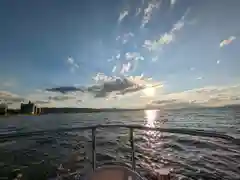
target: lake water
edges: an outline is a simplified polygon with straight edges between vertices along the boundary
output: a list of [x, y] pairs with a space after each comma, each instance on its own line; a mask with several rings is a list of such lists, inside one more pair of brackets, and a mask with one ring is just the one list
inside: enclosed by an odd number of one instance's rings
[[[59, 114], [36, 116], [18, 116], [0, 117], [0, 134], [27, 132], [25, 131], [30, 131], [77, 127], [100, 124], [131, 124], [146, 125], [151, 127], [197, 129], [201, 129], [207, 131], [214, 131], [218, 134], [224, 134], [230, 138], [203, 137], [196, 132], [196, 136], [164, 133], [160, 132], [136, 131], [136, 155], [137, 169], [143, 176], [148, 172], [153, 172], [159, 169], [166, 168], [170, 170], [173, 179], [204, 179], [208, 180], [215, 179], [235, 180], [240, 179], [240, 110], [232, 109], [204, 109], [200, 110], [156, 111], [152, 110], [135, 112], [79, 114]], [[63, 177], [78, 172], [81, 176], [91, 168], [91, 131], [74, 132], [50, 134], [6, 139], [0, 138], [0, 179], [13, 179], [17, 176], [21, 179], [54, 179], [59, 173]], [[108, 161], [119, 161], [128, 164], [130, 163], [131, 152], [128, 140], [128, 131], [124, 129], [101, 129], [97, 131], [97, 166]]]

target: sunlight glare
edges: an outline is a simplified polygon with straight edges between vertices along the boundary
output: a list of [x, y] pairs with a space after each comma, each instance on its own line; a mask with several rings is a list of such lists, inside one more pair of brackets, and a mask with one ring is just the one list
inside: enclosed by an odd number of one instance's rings
[[146, 87], [148, 88], [143, 89], [143, 93], [147, 96], [149, 97], [153, 97], [155, 94], [155, 88], [151, 87]]
[[145, 113], [145, 117], [147, 121], [147, 122], [146, 126], [151, 127], [155, 127], [154, 123], [155, 125], [155, 122], [156, 118], [157, 120], [158, 110], [145, 110], [144, 113]]

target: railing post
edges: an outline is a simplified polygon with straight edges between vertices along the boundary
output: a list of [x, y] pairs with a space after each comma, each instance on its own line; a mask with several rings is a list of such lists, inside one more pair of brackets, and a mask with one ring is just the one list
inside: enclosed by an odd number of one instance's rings
[[134, 129], [132, 128], [130, 128], [130, 138], [131, 150], [132, 154], [131, 158], [132, 162], [132, 170], [136, 171], [135, 170], [136, 165], [135, 160], [135, 151], [134, 140], [134, 136], [133, 132], [134, 134]]
[[92, 128], [92, 169], [95, 170], [96, 166], [96, 128]]

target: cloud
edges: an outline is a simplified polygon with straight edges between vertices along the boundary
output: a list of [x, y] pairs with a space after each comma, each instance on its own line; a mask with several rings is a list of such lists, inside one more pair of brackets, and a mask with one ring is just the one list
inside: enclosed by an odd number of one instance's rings
[[163, 46], [166, 45], [167, 45], [174, 41], [176, 36], [176, 32], [177, 32], [183, 28], [185, 23], [185, 19], [188, 14], [190, 10], [189, 8], [180, 19], [173, 25], [171, 30], [170, 31], [165, 33], [158, 38], [159, 39], [153, 40], [145, 40], [143, 45], [141, 46], [143, 47], [147, 49], [147, 50], [152, 52], [153, 51], [161, 51]]
[[178, 0], [170, 0], [170, 3], [172, 9], [175, 5], [177, 1]]
[[67, 62], [70, 66], [70, 70], [72, 73], [75, 72], [76, 69], [80, 69], [79, 68], [78, 62], [77, 64], [74, 59], [72, 57], [68, 57]]
[[76, 96], [62, 95], [58, 96], [49, 96], [49, 97], [50, 102], [51, 100], [56, 101], [63, 101], [72, 99], [76, 99]]
[[126, 10], [124, 10], [124, 11], [120, 13], [118, 20], [118, 23], [121, 23], [123, 19], [127, 16], [129, 12]]
[[158, 56], [155, 56], [152, 58], [152, 62], [156, 62], [159, 58]]
[[126, 33], [122, 36], [117, 36], [116, 41], [121, 41], [122, 44], [126, 44], [132, 36], [133, 38], [134, 36], [135, 35], [131, 32], [127, 33]]
[[35, 101], [31, 101], [40, 106], [42, 105], [46, 105], [50, 103], [49, 101], [45, 100], [39, 100]]
[[164, 93], [164, 84], [145, 77], [143, 75], [139, 76], [115, 77], [107, 77], [106, 75], [105, 80], [85, 87], [84, 93], [76, 91], [77, 92], [69, 92], [65, 94], [61, 94], [60, 92], [47, 92], [43, 90], [37, 90], [27, 95], [19, 95], [4, 91], [0, 91], [0, 101], [9, 105], [9, 107], [19, 108], [21, 102], [26, 102], [30, 100], [40, 106], [49, 107], [73, 107], [108, 108], [114, 107], [125, 108], [137, 108], [148, 106], [170, 108], [177, 109], [175, 108], [214, 107], [235, 104], [240, 104], [240, 85], [226, 86], [211, 86], [174, 93]]
[[142, 9], [141, 8], [137, 8], [136, 11], [135, 16], [138, 16], [142, 11]]
[[18, 84], [17, 80], [15, 78], [11, 78], [7, 77], [9, 78], [0, 78], [0, 87], [5, 88], [12, 88], [17, 86]]
[[112, 72], [113, 74], [116, 70], [117, 66], [114, 66], [112, 70]]
[[[111, 62], [115, 60], [119, 60], [121, 56], [121, 55], [118, 51], [116, 55], [117, 56], [113, 56], [106, 61]], [[120, 37], [120, 36], [119, 35], [119, 37]]]
[[159, 8], [160, 4], [161, 1], [153, 0], [149, 2], [148, 3], [147, 9], [146, 7], [144, 10], [144, 14], [142, 19], [141, 28], [144, 28], [145, 26], [150, 20], [153, 13], [153, 10]]
[[114, 79], [116, 77], [112, 76], [108, 76], [103, 73], [99, 73], [101, 72], [97, 73], [94, 77], [91, 78], [97, 83], [101, 83], [106, 81], [110, 81]]
[[235, 36], [230, 36], [229, 38], [222, 41], [221, 40], [219, 47], [220, 45], [220, 49], [221, 48], [232, 43], [236, 38]]
[[25, 100], [25, 99], [15, 94], [5, 91], [0, 91], [0, 101], [6, 102], [9, 103], [21, 102]]
[[195, 69], [195, 67], [191, 67], [190, 70], [190, 71], [194, 71]]
[[195, 89], [190, 90], [177, 93], [167, 94], [161, 96], [161, 100], [156, 100], [152, 102], [152, 104], [157, 105], [171, 106], [180, 105], [180, 103], [182, 107], [187, 107], [191, 106], [194, 107], [198, 106], [211, 107], [215, 107], [234, 104], [240, 104], [240, 85], [236, 85], [232, 86], [224, 86], [226, 87], [214, 86]]
[[[93, 97], [98, 98], [105, 98], [114, 96], [118, 96], [132, 93], [137, 92], [146, 88], [150, 85], [156, 86], [159, 84], [155, 85], [153, 82], [152, 83], [150, 78], [144, 78], [143, 75], [139, 76], [131, 77], [133, 76], [126, 77], [108, 76], [103, 73], [98, 73], [93, 79], [95, 80], [95, 84], [88, 86], [79, 88], [73, 87], [62, 87], [47, 89], [49, 92], [54, 93], [64, 92], [65, 95], [57, 96], [48, 96], [49, 101], [50, 100], [59, 101], [65, 100], [74, 99], [76, 98], [72, 96], [66, 96], [71, 92], [75, 93], [80, 90], [82, 92], [81, 96], [86, 96], [84, 95], [88, 93], [93, 94]], [[129, 53], [128, 55], [127, 53], [127, 58], [138, 58], [139, 55], [134, 53], [133, 54]], [[28, 98], [32, 99], [34, 98], [30, 97]], [[34, 97], [36, 98], [36, 94]], [[36, 99], [39, 100], [39, 98]]]
[[26, 96], [25, 99], [30, 100], [40, 106], [53, 107], [63, 107], [70, 106], [74, 107], [82, 100], [79, 98], [83, 97], [77, 92], [65, 94], [62, 94], [58, 92], [52, 92], [40, 91], [36, 91]]
[[88, 92], [95, 94], [95, 97], [107, 97], [108, 95], [109, 94], [115, 91], [119, 91], [118, 92], [123, 90], [134, 85], [132, 82], [127, 80], [128, 79], [122, 78], [124, 79], [112, 77], [108, 78], [106, 76], [106, 78], [101, 84], [97, 85], [95, 85], [88, 87]]
[[141, 53], [135, 52], [128, 52], [125, 54], [126, 60], [144, 60], [144, 57], [139, 54]]
[[138, 76], [132, 77], [134, 76], [124, 77], [110, 77], [104, 76], [101, 83], [96, 85], [91, 86], [86, 89], [88, 89], [87, 91], [94, 94], [96, 98], [103, 98], [111, 96], [123, 95], [131, 93], [137, 92], [146, 88], [149, 86], [154, 86], [159, 87], [160, 85], [159, 83], [153, 82], [148, 78], [143, 78], [143, 76]]
[[11, 87], [14, 87], [16, 84], [16, 82], [12, 82], [8, 81], [9, 82], [5, 82], [1, 85], [4, 87], [9, 87], [7, 88]]
[[83, 92], [84, 90], [84, 88], [82, 87], [68, 86], [62, 86], [58, 87], [50, 88], [46, 89], [46, 91], [51, 92], [59, 92], [63, 94], [70, 92], [74, 92], [78, 91]]
[[141, 59], [142, 62], [144, 59], [144, 57], [139, 54], [141, 53], [135, 52], [127, 52], [125, 55], [125, 60], [126, 62], [121, 65], [121, 68], [120, 73], [123, 74], [127, 73], [131, 71], [132, 72], [137, 68], [138, 64], [138, 63]]

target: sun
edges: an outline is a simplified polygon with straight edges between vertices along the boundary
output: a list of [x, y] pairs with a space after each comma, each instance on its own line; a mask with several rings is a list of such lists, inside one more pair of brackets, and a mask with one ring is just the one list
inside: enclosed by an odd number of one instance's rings
[[155, 88], [151, 87], [146, 87], [148, 88], [143, 89], [143, 93], [147, 96], [149, 97], [153, 97], [155, 94]]

